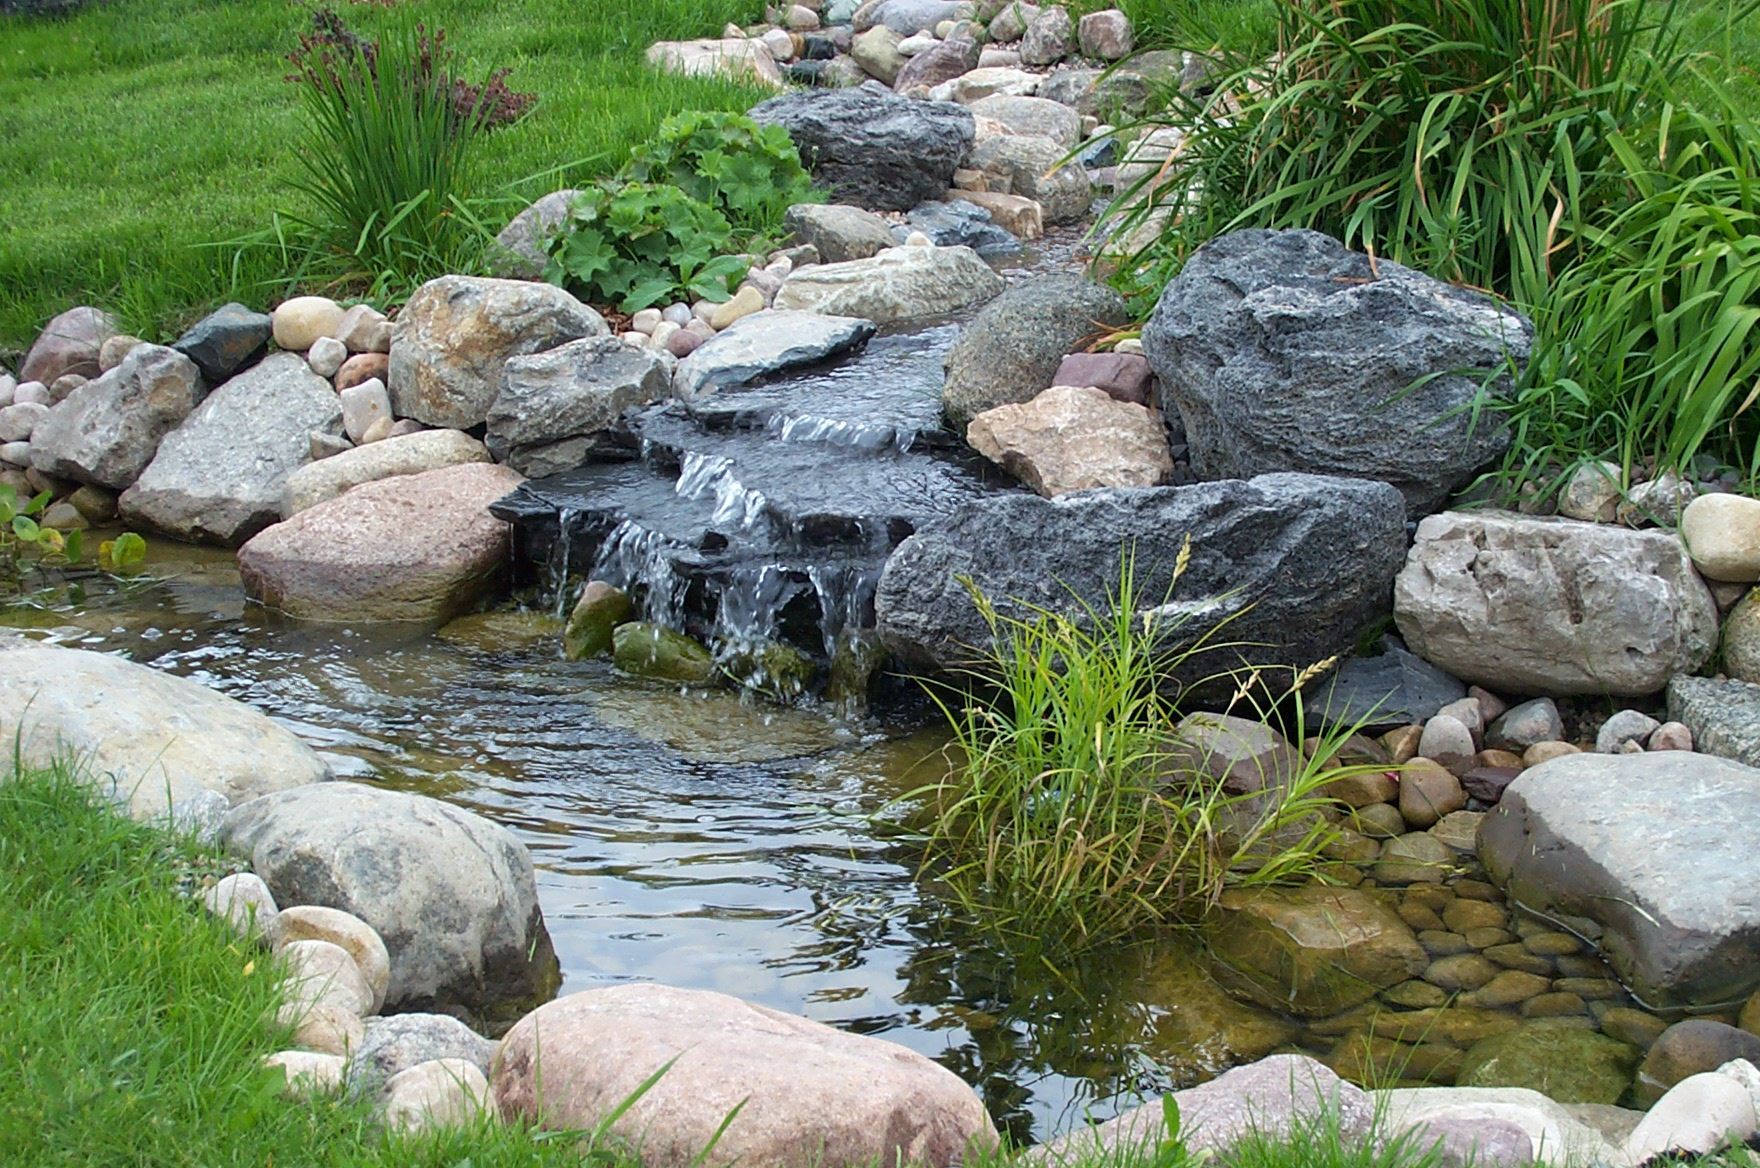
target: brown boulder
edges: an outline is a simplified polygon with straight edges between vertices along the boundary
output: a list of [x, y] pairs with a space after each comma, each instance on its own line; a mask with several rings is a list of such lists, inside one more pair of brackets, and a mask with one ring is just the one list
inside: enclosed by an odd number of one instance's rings
[[591, 1129], [609, 1118], [655, 1070], [672, 1065], [610, 1128], [639, 1147], [646, 1168], [680, 1168], [696, 1164], [728, 1115], [738, 1109], [706, 1161], [707, 1166], [909, 1163], [937, 1168], [957, 1163], [977, 1144], [988, 1149], [998, 1138], [982, 1102], [953, 1072], [906, 1048], [714, 993], [648, 984], [624, 984], [589, 990], [549, 1003], [524, 1018], [505, 1035], [491, 1071], [492, 1090], [502, 1118], [557, 1129]]
[[298, 618], [320, 620], [445, 620], [478, 599], [499, 576], [508, 554], [508, 526], [488, 513], [488, 506], [524, 481], [517, 471], [484, 463], [468, 463], [361, 484], [263, 531], [239, 550], [239, 564], [247, 592], [256, 600]]
[[976, 415], [967, 429], [967, 439], [973, 448], [1046, 497], [1100, 487], [1152, 487], [1166, 482], [1173, 469], [1168, 443], [1159, 418], [1146, 407], [1112, 399], [1102, 388], [1053, 386], [1024, 404], [1004, 404]]
[[118, 333], [115, 324], [108, 314], [96, 308], [82, 306], [67, 310], [50, 320], [31, 347], [19, 372], [19, 382], [40, 382], [48, 386], [64, 375], [73, 374], [87, 378], [97, 378], [101, 373], [100, 352], [105, 341]]

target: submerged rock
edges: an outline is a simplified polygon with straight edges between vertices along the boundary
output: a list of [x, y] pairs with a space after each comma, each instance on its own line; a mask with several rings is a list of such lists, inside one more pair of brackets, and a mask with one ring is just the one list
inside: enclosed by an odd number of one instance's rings
[[1184, 421], [1195, 471], [1203, 477], [1232, 478], [1282, 471], [1345, 475], [1391, 482], [1401, 490], [1414, 517], [1432, 512], [1509, 444], [1506, 427], [1477, 408], [1510, 388], [1513, 370], [1526, 360], [1533, 333], [1528, 321], [1489, 300], [1386, 260], [1374, 261], [1317, 232], [1246, 230], [1220, 236], [1199, 249], [1163, 293], [1143, 336], [1144, 348], [1161, 379], [1164, 410], [1177, 409]]
[[509, 548], [509, 526], [489, 513], [488, 507], [525, 480], [510, 468], [481, 463], [468, 463], [370, 482], [304, 510], [257, 535], [239, 550], [239, 565], [245, 588], [254, 600], [298, 618], [333, 621], [445, 620], [480, 600], [505, 569]]
[[[1177, 664], [1173, 680], [1191, 685], [1237, 665], [1280, 666], [1266, 681], [1280, 690], [1300, 671], [1350, 649], [1360, 629], [1385, 612], [1387, 590], [1404, 546], [1403, 506], [1396, 490], [1385, 484], [1298, 474], [1192, 486], [1082, 492], [1049, 500], [1027, 495], [998, 495], [975, 500], [904, 541], [887, 563], [876, 594], [877, 627], [889, 647], [914, 669], [947, 670], [980, 665], [991, 633], [959, 578], [968, 576], [1003, 613], [1022, 614], [1026, 603], [1081, 619], [1080, 601], [1102, 606], [1119, 585], [1121, 552], [1133, 552], [1136, 603], [1164, 623], [1169, 641], [1188, 643], [1214, 630], [1229, 647], [1197, 651]], [[1177, 586], [1169, 585], [1173, 567], [1189, 537], [1191, 562]]]
[[40, 645], [22, 645], [0, 651], [0, 730], [27, 766], [47, 767], [59, 758], [78, 757], [83, 778], [138, 819], [179, 818], [181, 808], [214, 792], [231, 803], [328, 780], [330, 771], [314, 752], [290, 732], [251, 707], [195, 683], [108, 654]]
[[1504, 1034], [1484, 1039], [1469, 1050], [1456, 1080], [1461, 1087], [1517, 1087], [1535, 1090], [1561, 1103], [1614, 1103], [1625, 1094], [1631, 1084], [1639, 1053], [1631, 1046], [1565, 1020], [1530, 1021]]
[[[612, 1120], [650, 1074], [673, 1059], [672, 1069], [610, 1124], [612, 1135], [639, 1143], [648, 1168], [683, 1168], [697, 1163], [715, 1136], [715, 1162], [760, 1165], [906, 1163], [948, 1168], [973, 1150], [993, 1147], [997, 1136], [982, 1102], [956, 1075], [913, 1050], [709, 992], [640, 984], [591, 989], [542, 1006], [507, 1032], [493, 1066], [494, 1101], [509, 1122], [531, 1121], [552, 1129], [589, 1129]], [[736, 1107], [738, 1118], [721, 1129]]]
[[686, 684], [709, 684], [718, 674], [709, 650], [686, 634], [663, 626], [642, 622], [629, 622], [617, 626], [613, 634], [613, 659], [618, 668], [633, 675]]
[[613, 634], [616, 628], [630, 619], [633, 609], [630, 599], [624, 591], [602, 581], [595, 580], [587, 583], [568, 620], [564, 635], [565, 654], [571, 661], [611, 652], [613, 645]]
[[283, 904], [318, 904], [352, 913], [377, 931], [389, 952], [390, 970], [386, 1009], [460, 1009], [486, 1012], [525, 1005], [554, 991], [557, 964], [538, 904], [532, 862], [524, 845], [505, 829], [467, 811], [433, 799], [347, 782], [335, 782], [255, 799], [234, 808], [222, 826], [222, 841], [230, 851], [247, 859]]
[[940, 197], [951, 187], [954, 170], [963, 162], [973, 142], [975, 126], [971, 112], [953, 103], [920, 102], [863, 88], [793, 93], [764, 102], [748, 111], [756, 122], [785, 128], [817, 182], [831, 188], [838, 199], [874, 210], [908, 210], [923, 201]]
[[1360, 890], [1308, 886], [1225, 894], [1221, 922], [1208, 937], [1220, 977], [1262, 1005], [1303, 1016], [1328, 1016], [1369, 1000], [1380, 991], [1420, 974], [1430, 961], [1411, 930], [1390, 907]]
[[1413, 652], [1452, 674], [1496, 692], [1644, 696], [1662, 689], [1674, 674], [1694, 671], [1709, 659], [1717, 644], [1717, 608], [1674, 533], [1628, 529], [1568, 520], [1486, 511], [1441, 513], [1424, 519], [1395, 587], [1394, 606], [1398, 629]]
[[1479, 853], [1488, 870], [1516, 904], [1547, 915], [1586, 919], [1601, 931], [1599, 942], [1610, 963], [1639, 999], [1655, 1008], [1707, 1006], [1736, 1001], [1760, 986], [1760, 908], [1746, 892], [1760, 879], [1753, 847], [1726, 825], [1760, 818], [1760, 770], [1704, 755], [1669, 751], [1619, 755], [1571, 754], [1531, 767], [1509, 786], [1479, 832]]

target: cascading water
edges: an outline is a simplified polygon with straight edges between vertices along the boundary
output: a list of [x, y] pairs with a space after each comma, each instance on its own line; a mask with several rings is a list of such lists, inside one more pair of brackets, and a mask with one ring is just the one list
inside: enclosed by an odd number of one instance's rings
[[525, 564], [549, 567], [540, 577], [564, 605], [587, 577], [628, 590], [642, 618], [680, 628], [711, 642], [723, 661], [781, 643], [820, 663], [831, 663], [851, 638], [874, 626], [874, 596], [881, 570], [893, 549], [920, 526], [980, 494], [1009, 487], [940, 429], [941, 361], [957, 330], [951, 325], [877, 337], [862, 354], [828, 367], [642, 410], [626, 420], [635, 461], [601, 462], [526, 484], [495, 509], [516, 524], [516, 546]]

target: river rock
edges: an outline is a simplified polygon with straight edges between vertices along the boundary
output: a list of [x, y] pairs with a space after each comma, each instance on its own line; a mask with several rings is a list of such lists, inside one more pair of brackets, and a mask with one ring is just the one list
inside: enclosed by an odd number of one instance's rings
[[1639, 746], [1644, 746], [1650, 737], [1661, 726], [1657, 720], [1637, 710], [1628, 709], [1617, 712], [1604, 721], [1597, 733], [1595, 749], [1601, 753], [1620, 753], [1627, 743], [1636, 741]]
[[928, 247], [896, 247], [868, 259], [813, 266], [789, 275], [775, 299], [775, 307], [866, 319], [879, 325], [943, 315], [991, 300], [1004, 289], [1003, 281], [972, 249], [961, 247], [944, 248]]
[[1743, 583], [1760, 580], [1760, 500], [1727, 493], [1712, 493], [1695, 498], [1682, 512], [1679, 533], [1699, 571], [1710, 580]]
[[[1277, 1054], [1243, 1067], [1234, 1068], [1204, 1084], [1171, 1093], [1180, 1117], [1181, 1142], [1188, 1154], [1208, 1154], [1227, 1163], [1226, 1151], [1248, 1137], [1288, 1138], [1293, 1131], [1323, 1129], [1336, 1132], [1343, 1146], [1353, 1147], [1369, 1138], [1376, 1125], [1376, 1109], [1369, 1096], [1319, 1062], [1298, 1054]], [[1166, 1139], [1164, 1104], [1157, 1098], [1102, 1124], [1075, 1130], [1027, 1152], [1020, 1160], [1022, 1164], [1075, 1168], [1080, 1165], [1134, 1163], [1151, 1159]]]
[[865, 89], [805, 91], [772, 99], [753, 108], [749, 115], [761, 124], [781, 125], [788, 131], [808, 168], [820, 184], [831, 188], [838, 199], [874, 210], [906, 210], [925, 200], [939, 197], [952, 186], [953, 171], [962, 164], [972, 144], [975, 131], [972, 113], [957, 104], [921, 102]]
[[194, 324], [170, 346], [193, 361], [209, 386], [218, 385], [262, 358], [272, 333], [272, 319], [269, 314], [256, 312], [234, 301], [223, 306]]
[[82, 776], [138, 819], [157, 819], [211, 790], [232, 803], [328, 779], [326, 764], [290, 732], [252, 708], [198, 684], [108, 654], [40, 645], [22, 645], [0, 651], [0, 729], [28, 766], [43, 767], [68, 754], [83, 760]]
[[389, 984], [390, 966], [389, 956], [383, 941], [371, 927], [354, 915], [334, 908], [308, 904], [291, 906], [282, 910], [274, 919], [275, 944], [278, 949], [299, 941], [318, 940], [338, 946], [349, 954], [370, 993], [370, 1000], [362, 1015], [373, 1015], [382, 1007]]
[[[589, 1129], [610, 1120], [649, 1075], [670, 1061], [671, 1069], [610, 1126], [613, 1134], [641, 1144], [643, 1164], [656, 1168], [694, 1166], [719, 1130], [713, 1164], [858, 1164], [903, 1162], [946, 1168], [974, 1150], [993, 1146], [997, 1137], [982, 1102], [955, 1074], [909, 1049], [713, 993], [642, 984], [625, 984], [587, 990], [547, 1004], [521, 1020], [504, 1038], [491, 1075], [496, 1103], [505, 1119], [564, 1129]], [[738, 1106], [738, 1116], [721, 1132], [724, 1119]]]
[[491, 270], [499, 277], [522, 280], [541, 280], [549, 259], [549, 247], [554, 237], [567, 220], [579, 190], [566, 187], [542, 196], [514, 217], [496, 236], [497, 248], [493, 250], [490, 261]]
[[1378, 992], [1421, 973], [1430, 961], [1410, 929], [1391, 908], [1362, 891], [1312, 885], [1288, 889], [1267, 889], [1223, 894], [1221, 923], [1209, 933], [1210, 948], [1221, 978], [1263, 1006], [1307, 1017], [1324, 1017], [1370, 1000]]
[[328, 297], [309, 295], [290, 298], [276, 307], [271, 314], [272, 335], [278, 348], [290, 352], [306, 352], [320, 339], [334, 336], [345, 312], [342, 306]]
[[797, 204], [787, 209], [784, 222], [796, 242], [814, 246], [823, 262], [834, 263], [867, 258], [893, 245], [894, 241], [889, 224], [877, 215], [860, 207], [844, 204]]
[[995, 120], [1005, 126], [1011, 134], [1045, 137], [1066, 150], [1074, 147], [1081, 139], [1082, 125], [1080, 115], [1065, 105], [1037, 97], [996, 94], [970, 102], [969, 107], [976, 116]]
[[283, 1084], [281, 1094], [287, 1098], [301, 1098], [327, 1094], [341, 1085], [346, 1060], [341, 1056], [310, 1051], [296, 1050], [279, 1052], [266, 1057], [262, 1065], [267, 1069], [280, 1072]]
[[236, 546], [277, 520], [286, 477], [310, 460], [310, 432], [339, 433], [342, 416], [336, 392], [295, 353], [276, 353], [209, 394], [179, 428], [164, 436], [150, 465], [118, 501], [124, 520], [145, 524], [181, 539]]
[[397, 1074], [387, 1084], [378, 1114], [382, 1123], [390, 1130], [413, 1132], [442, 1128], [467, 1127], [478, 1122], [489, 1109], [490, 1092], [484, 1073], [468, 1061], [456, 1059], [439, 1059], [420, 1063]]
[[360, 1048], [364, 1033], [363, 1019], [358, 1015], [332, 1002], [296, 1001], [286, 1002], [276, 1013], [276, 1023], [292, 1028], [294, 1045], [303, 1050], [349, 1058]]
[[1462, 1125], [1471, 1130], [1482, 1130], [1493, 1124], [1509, 1124], [1527, 1134], [1536, 1162], [1561, 1168], [1570, 1165], [1615, 1163], [1619, 1154], [1601, 1133], [1576, 1117], [1569, 1108], [1536, 1091], [1520, 1088], [1452, 1087], [1386, 1089], [1372, 1093], [1388, 1131], [1401, 1132], [1421, 1123], [1449, 1122]]
[[374, 480], [304, 509], [253, 538], [239, 552], [239, 567], [247, 593], [259, 602], [300, 619], [334, 621], [445, 620], [472, 605], [499, 579], [509, 552], [508, 525], [489, 514], [488, 506], [525, 481], [511, 468], [472, 462]]
[[1528, 1022], [1504, 1034], [1482, 1040], [1468, 1051], [1456, 1080], [1461, 1087], [1519, 1087], [1534, 1090], [1562, 1103], [1613, 1103], [1623, 1096], [1631, 1083], [1637, 1059], [1636, 1048], [1563, 1021], [1541, 1020]]
[[[1361, 628], [1385, 611], [1387, 588], [1404, 544], [1403, 506], [1393, 488], [1360, 480], [1286, 475], [1194, 486], [1083, 492], [1048, 500], [1025, 494], [996, 495], [964, 505], [948, 519], [926, 527], [899, 546], [885, 567], [876, 598], [879, 632], [892, 650], [914, 668], [953, 669], [977, 664], [972, 647], [988, 644], [989, 630], [957, 576], [967, 575], [1002, 612], [1020, 615], [1024, 603], [1044, 606], [1072, 617], [1081, 615], [1074, 597], [1099, 605], [1118, 586], [1121, 546], [1135, 546], [1137, 597], [1167, 602], [1155, 610], [1183, 642], [1224, 626], [1227, 650], [1198, 652], [1180, 664], [1177, 680], [1190, 685], [1242, 661], [1302, 669], [1348, 650]], [[1171, 570], [1190, 537], [1188, 570], [1169, 594]]]
[[354, 959], [347, 950], [332, 942], [319, 939], [302, 939], [278, 946], [276, 952], [287, 969], [287, 981], [290, 1000], [298, 1006], [333, 1007], [364, 1017], [373, 1012], [372, 992]]
[[874, 322], [856, 317], [774, 308], [744, 317], [691, 352], [678, 366], [674, 374], [674, 389], [687, 403], [722, 389], [731, 389], [774, 374], [823, 361], [859, 347], [876, 333]]
[[1218, 784], [1231, 794], [1284, 789], [1302, 766], [1302, 755], [1275, 729], [1255, 719], [1208, 713], [1194, 713], [1179, 721], [1158, 765], [1163, 779], [1179, 785], [1196, 779], [1206, 785]]
[[1760, 813], [1760, 769], [1683, 751], [1612, 755], [1584, 753], [1556, 758], [1529, 769], [1509, 787], [1480, 830], [1479, 851], [1487, 869], [1516, 904], [1544, 914], [1586, 918], [1604, 930], [1599, 943], [1615, 970], [1641, 1000], [1658, 1007], [1703, 1005], [1735, 1000], [1760, 987], [1760, 909], [1744, 891], [1756, 881], [1754, 850], [1723, 826]]
[[69, 373], [93, 379], [100, 375], [100, 353], [104, 342], [119, 332], [111, 316], [97, 308], [82, 306], [67, 310], [51, 319], [33, 343], [19, 368], [18, 379], [21, 383], [36, 382], [50, 385]]
[[603, 581], [595, 580], [587, 583], [569, 617], [564, 634], [564, 652], [571, 661], [610, 652], [614, 646], [614, 630], [633, 616], [633, 604], [625, 591]]
[[989, 33], [993, 40], [999, 43], [1019, 42], [1030, 25], [1040, 14], [1042, 7], [1020, 0], [1009, 3], [1004, 3], [990, 20]]
[[338, 782], [268, 796], [234, 807], [221, 828], [225, 847], [249, 861], [283, 904], [322, 904], [351, 913], [373, 927], [384, 941], [392, 964], [385, 1007], [409, 1011], [458, 1008], [483, 1011], [529, 1002], [555, 986], [555, 958], [537, 901], [532, 861], [524, 846], [507, 830], [465, 810], [426, 797], [352, 783]]
[[668, 361], [652, 349], [632, 347], [613, 337], [594, 337], [567, 343], [541, 353], [507, 360], [500, 390], [487, 414], [486, 444], [493, 457], [525, 475], [542, 476], [576, 468], [603, 444], [603, 433], [615, 425], [627, 410], [659, 400], [671, 390]]
[[1683, 674], [1670, 679], [1667, 694], [1669, 718], [1687, 727], [1694, 749], [1760, 768], [1760, 686], [1742, 681], [1694, 677]]
[[281, 517], [289, 518], [303, 510], [340, 495], [358, 485], [400, 475], [415, 474], [448, 466], [491, 461], [489, 453], [482, 443], [460, 431], [440, 429], [390, 438], [362, 447], [348, 449], [295, 470], [285, 482], [281, 504]]
[[1151, 103], [1154, 90], [1148, 78], [1136, 70], [1116, 67], [1106, 70], [1083, 68], [1064, 68], [1049, 74], [1040, 85], [1037, 95], [1069, 106], [1082, 115], [1111, 119], [1115, 117], [1131, 118], [1141, 115]]
[[894, 90], [903, 93], [922, 87], [934, 87], [969, 72], [977, 66], [981, 51], [978, 42], [973, 38], [962, 36], [939, 42], [911, 56], [899, 70], [894, 81]]
[[969, 19], [973, 12], [973, 5], [955, 0], [881, 0], [877, 4], [866, 6], [858, 13], [855, 23], [858, 32], [884, 24], [904, 37], [933, 30], [943, 21]]
[[1128, 16], [1118, 9], [1109, 9], [1081, 16], [1078, 28], [1079, 45], [1083, 56], [1108, 61], [1117, 61], [1129, 56], [1134, 48], [1133, 32]]
[[[1030, 96], [1035, 94], [1043, 80], [1042, 75], [1017, 68], [1018, 57], [1012, 64], [983, 65], [930, 91], [930, 100], [950, 101], [968, 105], [977, 100], [996, 94]], [[1000, 50], [986, 49], [985, 54], [993, 56]]]
[[1166, 482], [1174, 469], [1161, 420], [1145, 407], [1115, 401], [1099, 388], [1058, 386], [1046, 390], [1027, 403], [1002, 405], [978, 414], [967, 429], [967, 439], [974, 449], [1045, 497], [1101, 487], [1151, 487]]
[[1734, 1060], [1743, 1059], [1751, 1063], [1760, 1058], [1760, 1038], [1748, 1032], [1711, 1019], [1690, 1018], [1670, 1026], [1652, 1042], [1638, 1070], [1634, 1096], [1642, 1105], [1651, 1105], [1679, 1083], [1699, 1074], [1713, 1071]]
[[905, 54], [901, 50], [904, 35], [884, 25], [878, 25], [852, 37], [850, 56], [866, 74], [891, 87], [906, 62]]
[[[1144, 349], [1161, 379], [1164, 410], [1177, 409], [1184, 420], [1195, 472], [1206, 477], [1240, 477], [1285, 470], [1367, 477], [1396, 484], [1416, 517], [1430, 513], [1508, 445], [1503, 424], [1477, 411], [1488, 376], [1528, 355], [1533, 326], [1484, 296], [1448, 285], [1391, 261], [1375, 261], [1314, 230], [1230, 232], [1203, 245], [1165, 290], [1143, 335]], [[1508, 371], [1495, 374], [1492, 394], [1509, 391]]]
[[727, 37], [718, 39], [709, 38], [684, 41], [660, 41], [649, 46], [645, 56], [650, 65], [663, 71], [691, 77], [719, 78], [732, 81], [782, 88], [784, 83], [775, 60], [759, 40], [740, 37]]
[[1717, 635], [1716, 605], [1673, 534], [1494, 511], [1440, 513], [1424, 519], [1395, 589], [1395, 621], [1412, 650], [1446, 671], [1495, 691], [1520, 693], [1646, 695], [1660, 690], [1674, 674], [1698, 669], [1714, 651]]
[[1378, 883], [1388, 885], [1441, 884], [1457, 863], [1453, 852], [1446, 844], [1428, 832], [1407, 832], [1386, 840], [1373, 869], [1373, 876]]
[[431, 425], [463, 429], [482, 424], [503, 388], [508, 359], [542, 352], [581, 338], [608, 336], [609, 328], [599, 314], [559, 288], [547, 284], [448, 275], [420, 287], [402, 311], [389, 365], [389, 387], [396, 413]]
[[1041, 66], [1054, 64], [1069, 54], [1075, 44], [1075, 25], [1068, 11], [1061, 6], [1054, 5], [1041, 10], [1027, 26], [1021, 40], [1020, 53], [1023, 64]]
[[1110, 289], [1077, 276], [1044, 276], [1010, 288], [988, 304], [964, 326], [945, 358], [946, 378], [942, 393], [943, 409], [951, 428], [962, 435], [976, 415], [1001, 405], [1026, 403], [1048, 387], [1064, 356], [1097, 335], [1128, 322], [1129, 312], [1122, 297]]
[[1710, 1072], [1692, 1075], [1676, 1084], [1654, 1105], [1625, 1142], [1626, 1162], [1637, 1166], [1668, 1153], [1684, 1156], [1708, 1155], [1730, 1143], [1742, 1143], [1754, 1134], [1757, 1126], [1755, 1106], [1743, 1084], [1726, 1075]]
[[461, 1060], [487, 1076], [495, 1051], [495, 1044], [450, 1015], [415, 1012], [367, 1019], [362, 1037], [345, 1075], [350, 1091], [376, 1096], [390, 1080], [405, 1070], [436, 1059]]
[[278, 911], [272, 894], [265, 883], [252, 872], [227, 874], [201, 893], [201, 900], [208, 911], [224, 920], [244, 939], [253, 940], [267, 939], [273, 933], [273, 921]]
[[1541, 743], [1561, 741], [1564, 735], [1562, 719], [1556, 704], [1552, 699], [1543, 697], [1517, 704], [1498, 716], [1487, 729], [1485, 739], [1486, 747], [1519, 751], [1524, 751]]
[[985, 138], [972, 149], [968, 165], [988, 175], [993, 181], [991, 189], [1032, 199], [1041, 205], [1044, 222], [1048, 224], [1064, 224], [1076, 222], [1086, 217], [1092, 204], [1093, 192], [1086, 172], [1078, 165], [1064, 163], [1066, 151], [1053, 140], [1036, 135], [1004, 134]]
[[142, 344], [131, 350], [118, 366], [83, 385], [47, 412], [31, 433], [31, 465], [44, 474], [121, 490], [134, 482], [153, 459], [163, 437], [186, 419], [205, 393], [197, 365], [182, 354], [166, 347]]

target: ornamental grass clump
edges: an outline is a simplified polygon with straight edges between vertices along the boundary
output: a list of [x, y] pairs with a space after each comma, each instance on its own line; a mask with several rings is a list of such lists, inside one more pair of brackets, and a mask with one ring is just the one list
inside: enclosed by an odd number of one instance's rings
[[[1078, 597], [1076, 617], [1024, 603], [1005, 614], [970, 580], [964, 582], [992, 635], [970, 675], [972, 691], [929, 690], [955, 735], [948, 774], [905, 795], [926, 840], [926, 867], [978, 920], [1003, 932], [1072, 948], [1118, 940], [1147, 927], [1197, 923], [1230, 888], [1303, 880], [1313, 876], [1330, 833], [1322, 786], [1345, 771], [1327, 764], [1352, 728], [1334, 728], [1286, 783], [1255, 792], [1234, 791], [1188, 764], [1175, 731], [1184, 695], [1173, 678], [1199, 654], [1227, 648], [1208, 635], [1194, 636], [1179, 606], [1145, 604], [1138, 592], [1133, 554], [1122, 555], [1118, 588], [1098, 606]], [[1267, 687], [1271, 669], [1246, 670], [1209, 679], [1235, 685], [1233, 706], [1266, 715], [1274, 705], [1292, 710], [1297, 741], [1303, 738], [1300, 689], [1331, 663], [1298, 673], [1280, 693]], [[1189, 563], [1189, 542], [1178, 558], [1169, 592]]]

